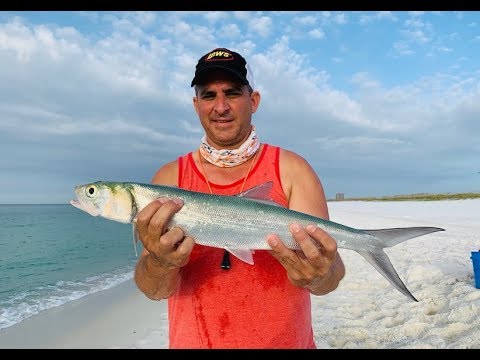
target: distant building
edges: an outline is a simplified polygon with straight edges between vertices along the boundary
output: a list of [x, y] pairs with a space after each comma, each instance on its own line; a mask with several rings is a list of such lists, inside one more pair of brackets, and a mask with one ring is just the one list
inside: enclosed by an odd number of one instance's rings
[[335, 199], [338, 201], [339, 200], [344, 200], [344, 193], [336, 193]]

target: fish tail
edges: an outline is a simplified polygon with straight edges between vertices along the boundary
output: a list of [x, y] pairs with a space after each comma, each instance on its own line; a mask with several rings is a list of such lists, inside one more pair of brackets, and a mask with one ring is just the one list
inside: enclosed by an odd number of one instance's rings
[[383, 250], [383, 248], [390, 247], [412, 238], [413, 238], [439, 231], [444, 231], [444, 229], [435, 227], [411, 227], [407, 228], [396, 228], [367, 230], [361, 230], [382, 240], [383, 246], [375, 251], [367, 251], [363, 250], [357, 251], [362, 256], [373, 266], [400, 292], [416, 302], [419, 302], [412, 294], [400, 278], [387, 255]]
[[415, 301], [418, 302], [418, 301], [412, 294], [408, 289], [399, 276], [386, 254], [383, 250], [379, 250], [375, 252], [361, 251], [356, 251], [361, 255], [373, 266], [377, 269], [378, 272], [382, 275], [398, 290], [403, 294]]
[[405, 228], [389, 228], [385, 229], [363, 230], [362, 231], [382, 240], [384, 245], [383, 248], [393, 246], [410, 239], [421, 236], [431, 233], [439, 231], [446, 231], [442, 228], [434, 227], [409, 227]]

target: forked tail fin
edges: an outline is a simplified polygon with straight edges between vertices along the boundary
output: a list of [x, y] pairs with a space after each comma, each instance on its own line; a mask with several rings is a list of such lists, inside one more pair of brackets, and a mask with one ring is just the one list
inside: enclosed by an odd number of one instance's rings
[[418, 301], [411, 293], [400, 278], [398, 274], [394, 268], [385, 252], [381, 250], [376, 251], [378, 252], [356, 251], [361, 255], [373, 266], [398, 290], [403, 294], [415, 301], [418, 302]]
[[435, 227], [411, 227], [407, 228], [396, 228], [367, 230], [361, 230], [381, 240], [383, 245], [373, 252], [365, 251], [356, 251], [361, 255], [373, 266], [398, 290], [403, 294], [415, 301], [418, 301], [407, 288], [399, 276], [383, 249], [384, 248], [393, 246], [409, 239], [439, 231], [444, 231], [444, 229]]
[[432, 227], [409, 227], [405, 228], [389, 228], [385, 229], [365, 230], [361, 230], [382, 240], [384, 245], [383, 248], [390, 247], [410, 239], [421, 236], [431, 233], [439, 231], [444, 231], [444, 228]]

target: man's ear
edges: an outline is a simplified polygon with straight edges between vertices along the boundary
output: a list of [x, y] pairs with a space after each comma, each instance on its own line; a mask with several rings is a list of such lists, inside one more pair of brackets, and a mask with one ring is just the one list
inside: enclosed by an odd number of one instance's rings
[[252, 109], [252, 114], [256, 112], [260, 103], [261, 97], [259, 92], [257, 91], [253, 91], [251, 95]]
[[193, 104], [195, 111], [197, 114], [198, 115], [199, 115], [198, 106], [198, 99], [195, 95], [193, 98]]

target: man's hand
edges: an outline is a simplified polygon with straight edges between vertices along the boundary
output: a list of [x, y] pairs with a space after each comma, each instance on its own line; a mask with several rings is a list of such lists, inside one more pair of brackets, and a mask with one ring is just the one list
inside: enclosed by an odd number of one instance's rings
[[175, 227], [168, 230], [168, 225], [173, 215], [182, 208], [183, 204], [182, 199], [176, 199], [170, 200], [162, 198], [151, 202], [138, 214], [136, 222], [136, 228], [138, 232], [140, 241], [142, 242], [144, 247], [155, 261], [156, 265], [160, 266], [165, 270], [169, 270], [182, 267], [188, 263], [190, 254], [194, 245], [194, 240], [190, 237], [186, 237], [182, 229]]
[[337, 288], [339, 281], [343, 278], [345, 271], [343, 263], [337, 252], [337, 246], [336, 241], [323, 230], [313, 225], [309, 225], [304, 228], [297, 223], [292, 223], [290, 228], [293, 238], [297, 241], [302, 250], [292, 250], [286, 247], [281, 241], [277, 235], [271, 234], [267, 237], [267, 241], [272, 249], [271, 253], [282, 265], [286, 269], [288, 277], [293, 284], [300, 287], [308, 289], [312, 294], [319, 295], [327, 294]]

